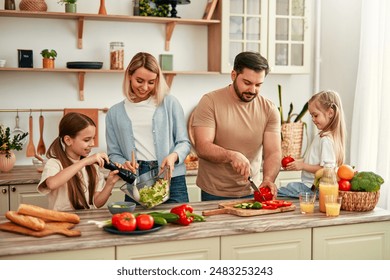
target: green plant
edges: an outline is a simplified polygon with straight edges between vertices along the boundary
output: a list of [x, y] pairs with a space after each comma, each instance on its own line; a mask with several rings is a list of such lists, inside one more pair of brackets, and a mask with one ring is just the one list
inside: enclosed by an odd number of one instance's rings
[[281, 120], [281, 124], [288, 123], [292, 122], [292, 117], [295, 115], [296, 115], [296, 116], [293, 122], [299, 122], [306, 113], [308, 110], [308, 102], [305, 103], [299, 114], [294, 114], [293, 113], [293, 104], [291, 101], [290, 105], [287, 118], [288, 119], [284, 120], [283, 111], [282, 100], [281, 85], [278, 85], [279, 103], [279, 107], [278, 107], [280, 114]]
[[4, 126], [0, 124], [0, 152], [5, 152], [8, 159], [11, 155], [10, 152], [11, 150], [15, 150], [19, 151], [22, 150], [22, 146], [23, 146], [22, 140], [28, 135], [28, 132], [22, 134], [18, 134], [11, 137], [10, 127], [4, 128]]
[[140, 0], [139, 7], [140, 12], [140, 16], [146, 16], [163, 17], [167, 17], [169, 13], [170, 8], [170, 4], [161, 4], [160, 1], [156, 0]]
[[66, 3], [70, 4], [74, 4], [78, 1], [76, 0], [60, 0], [56, 3], [65, 4], [63, 3], [67, 4]]
[[45, 50], [42, 50], [40, 54], [41, 54], [43, 58], [54, 59], [55, 59], [56, 56], [57, 58], [57, 52], [54, 50], [53, 49], [49, 51], [48, 49], [43, 49]]

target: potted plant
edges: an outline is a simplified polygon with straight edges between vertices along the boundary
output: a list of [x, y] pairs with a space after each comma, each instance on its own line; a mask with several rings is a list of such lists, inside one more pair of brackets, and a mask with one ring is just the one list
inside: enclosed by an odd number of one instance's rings
[[68, 13], [76, 13], [77, 11], [77, 6], [76, 4], [77, 0], [59, 0], [58, 3], [65, 4], [65, 12]]
[[16, 161], [15, 154], [11, 151], [14, 150], [18, 151], [22, 150], [23, 144], [23, 139], [28, 135], [27, 131], [26, 133], [14, 135], [12, 138], [9, 126], [5, 128], [3, 125], [0, 125], [0, 171], [6, 172], [12, 169]]
[[54, 61], [57, 56], [57, 52], [56, 51], [52, 49], [53, 50], [43, 49], [40, 54], [42, 55], [43, 59], [43, 68], [54, 68]]
[[[281, 122], [282, 153], [282, 157], [290, 156], [296, 159], [301, 158], [301, 154], [303, 138], [303, 131], [306, 126], [306, 123], [301, 121], [302, 117], [305, 115], [308, 110], [308, 102], [306, 102], [301, 110], [298, 114], [293, 114], [293, 105], [291, 102], [289, 108], [288, 115], [285, 120], [283, 115], [282, 96], [281, 85], [278, 85], [279, 105], [278, 109], [280, 114]], [[306, 138], [307, 136], [307, 127], [306, 129]], [[293, 121], [294, 115], [295, 117]]]

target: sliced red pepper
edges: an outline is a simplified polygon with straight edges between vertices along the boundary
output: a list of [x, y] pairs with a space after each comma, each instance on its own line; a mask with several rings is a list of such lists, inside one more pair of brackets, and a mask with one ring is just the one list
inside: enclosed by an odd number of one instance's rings
[[273, 205], [263, 204], [261, 209], [265, 209], [272, 210], [279, 208], [275, 205]]
[[187, 212], [191, 213], [193, 212], [193, 208], [189, 205], [185, 204], [182, 205], [178, 206], [171, 209], [170, 212], [178, 215], [179, 217], [179, 219], [175, 222], [178, 223], [178, 224], [186, 226], [193, 222], [194, 218], [195, 217], [188, 215], [187, 217]]
[[291, 206], [292, 204], [292, 202], [288, 202], [283, 200], [271, 200], [263, 202], [264, 204], [269, 205], [273, 205], [277, 207], [277, 208], [282, 207]]

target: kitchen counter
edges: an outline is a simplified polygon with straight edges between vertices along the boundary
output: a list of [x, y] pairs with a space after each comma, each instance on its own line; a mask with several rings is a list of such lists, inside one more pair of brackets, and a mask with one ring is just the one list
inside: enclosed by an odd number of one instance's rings
[[[120, 235], [109, 233], [88, 222], [90, 220], [104, 221], [112, 217], [107, 209], [88, 210], [76, 211], [82, 220], [74, 229], [81, 231], [82, 237], [66, 237], [62, 235], [54, 235], [38, 238], [0, 231], [0, 259], [27, 259], [31, 258], [56, 259], [76, 259], [81, 258], [92, 259], [123, 259], [140, 258], [195, 259], [199, 258], [222, 259], [250, 258], [248, 246], [254, 250], [259, 247], [259, 252], [252, 256], [257, 259], [265, 257], [269, 259], [301, 259], [334, 258], [332, 249], [322, 253], [323, 243], [332, 248], [333, 242], [337, 242], [337, 247], [342, 251], [336, 255], [342, 257], [345, 250], [342, 243], [336, 240], [344, 240], [347, 247], [356, 247], [360, 255], [364, 251], [364, 258], [382, 259], [390, 259], [390, 212], [379, 208], [366, 212], [355, 212], [341, 211], [341, 216], [334, 218], [326, 217], [324, 213], [319, 213], [317, 201], [316, 213], [309, 215], [300, 214], [298, 203], [295, 199], [296, 210], [288, 212], [249, 217], [242, 217], [226, 214], [211, 216], [206, 217], [206, 222], [193, 223], [188, 226], [181, 226], [173, 224], [168, 224], [158, 231], [141, 235]], [[217, 209], [218, 201], [191, 203], [196, 213], [201, 214], [203, 210]], [[167, 204], [156, 207], [153, 211], [168, 211], [174, 204]], [[289, 244], [296, 244], [298, 255], [291, 253], [292, 248]], [[265, 249], [274, 251], [275, 255], [269, 254], [263, 255]], [[240, 249], [243, 255], [228, 252]], [[322, 236], [330, 233], [334, 234], [332, 238]], [[144, 212], [143, 208], [137, 208], [135, 212]], [[5, 222], [6, 217], [0, 217], [0, 223]], [[363, 257], [353, 253], [354, 259]], [[245, 243], [241, 247], [233, 242]], [[246, 242], [252, 242], [250, 247]], [[287, 246], [280, 246], [286, 242]], [[147, 253], [150, 246], [151, 253]], [[361, 241], [365, 248], [361, 247]], [[280, 250], [285, 253], [281, 255]]]

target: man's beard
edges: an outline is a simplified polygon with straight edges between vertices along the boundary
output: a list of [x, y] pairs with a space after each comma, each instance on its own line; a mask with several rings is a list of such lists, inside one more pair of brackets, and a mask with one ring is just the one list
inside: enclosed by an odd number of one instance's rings
[[[241, 101], [246, 102], [250, 102], [255, 98], [257, 94], [255, 93], [247, 92], [243, 92], [241, 93], [238, 88], [236, 82], [236, 80], [234, 80], [233, 83], [234, 90], [237, 96], [238, 96]], [[250, 99], [246, 99], [244, 96], [244, 94], [249, 95], [253, 98]]]

